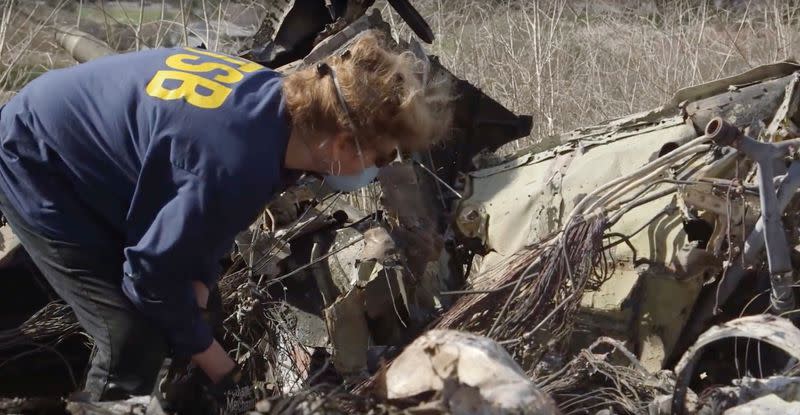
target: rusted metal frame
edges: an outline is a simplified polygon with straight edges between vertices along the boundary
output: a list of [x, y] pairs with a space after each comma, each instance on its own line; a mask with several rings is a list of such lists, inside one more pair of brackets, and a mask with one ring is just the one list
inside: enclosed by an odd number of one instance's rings
[[746, 136], [737, 128], [717, 116], [709, 122], [706, 128], [706, 133], [715, 143], [736, 148], [756, 163], [758, 170], [759, 195], [761, 208], [761, 217], [759, 221], [763, 224], [763, 238], [765, 243], [772, 290], [770, 298], [772, 311], [777, 314], [793, 309], [795, 305], [794, 295], [791, 287], [793, 274], [788, 245], [780, 217], [782, 213], [775, 190], [774, 161], [785, 156], [794, 148], [800, 147], [800, 140], [790, 140], [774, 143], [761, 142]]

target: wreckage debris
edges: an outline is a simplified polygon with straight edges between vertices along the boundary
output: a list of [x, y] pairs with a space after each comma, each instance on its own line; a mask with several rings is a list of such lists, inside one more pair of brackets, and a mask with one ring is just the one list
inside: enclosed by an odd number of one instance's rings
[[387, 400], [404, 399], [432, 394], [436, 396], [425, 404], [429, 407], [432, 401], [438, 401], [442, 412], [456, 415], [479, 414], [559, 414], [552, 399], [537, 388], [520, 367], [500, 345], [488, 338], [465, 332], [442, 330], [431, 330], [416, 339], [393, 361], [384, 374]]
[[649, 372], [629, 350], [620, 341], [607, 337], [601, 337], [588, 347], [578, 352], [577, 356], [561, 367], [536, 377], [536, 383], [556, 401], [560, 410], [565, 413], [587, 413], [581, 408], [604, 408], [612, 413], [628, 413], [632, 414], [647, 413], [656, 401], [670, 398], [674, 382], [673, 375], [668, 371]]
[[[672, 402], [673, 413], [679, 415], [689, 412], [686, 408], [685, 399], [688, 386], [694, 375], [695, 366], [705, 351], [711, 344], [727, 338], [738, 338], [751, 339], [771, 345], [786, 353], [787, 357], [800, 361], [800, 331], [790, 320], [770, 315], [757, 315], [741, 318], [713, 327], [703, 334], [693, 346], [689, 348], [675, 368], [677, 376]], [[765, 384], [761, 382], [743, 379], [737, 392], [738, 403], [746, 402], [750, 398], [763, 396], [754, 396], [754, 391], [769, 391], [770, 385], [773, 389], [790, 388], [787, 392], [796, 391], [795, 381], [800, 379], [768, 382]], [[800, 400], [800, 396], [785, 396], [792, 400]], [[722, 404], [716, 401], [713, 406], [717, 408]], [[717, 397], [724, 395], [724, 392], [717, 392]]]
[[99, 402], [86, 402], [74, 401], [67, 403], [66, 409], [70, 415], [101, 415], [114, 414], [137, 415], [166, 415], [162, 409], [157, 399], [147, 396], [140, 396], [121, 401]]
[[733, 381], [733, 386], [728, 386], [716, 388], [706, 394], [706, 403], [698, 413], [711, 413], [725, 410], [724, 414], [733, 413], [749, 413], [741, 411], [748, 410], [756, 411], [760, 408], [773, 408], [771, 414], [800, 413], [800, 377], [773, 376], [768, 378], [762, 379], [747, 377]]
[[[790, 248], [800, 241], [796, 191], [800, 184], [800, 165], [789, 143], [798, 135], [800, 65], [785, 62], [756, 68], [747, 73], [678, 91], [665, 106], [549, 138], [506, 157], [488, 153], [530, 132], [530, 117], [515, 115], [465, 81], [458, 80], [457, 138], [416, 161], [394, 164], [382, 171], [366, 212], [312, 179], [303, 181], [274, 201], [251, 228], [237, 237], [229, 274], [221, 280], [227, 338], [238, 360], [269, 394], [257, 409], [263, 413], [395, 413], [403, 411], [434, 413], [562, 413], [566, 414], [787, 413], [797, 410], [800, 386], [796, 371], [758, 379], [746, 360], [732, 382], [703, 366], [713, 360], [706, 352], [725, 347], [725, 339], [748, 338], [756, 348], [769, 343], [795, 357], [800, 334], [788, 319], [760, 314], [711, 326], [767, 306], [793, 316], [791, 296], [795, 276], [786, 272], [800, 253], [775, 250], [775, 237], [784, 235]], [[272, 4], [276, 11], [256, 37], [263, 37], [247, 56], [287, 72], [338, 53], [364, 29], [390, 30], [378, 12], [365, 14], [370, 2], [348, 1], [347, 14], [334, 22], [319, 2], [285, 0]], [[78, 330], [67, 309], [54, 303], [27, 321], [20, 330], [0, 332], [0, 345], [26, 339], [52, 343]], [[113, 52], [70, 28], [57, 39], [82, 61]], [[781, 147], [788, 152], [775, 155], [775, 181], [758, 179], [770, 168], [738, 144], [746, 134], [759, 148]], [[152, 400], [138, 399], [101, 405], [109, 413], [147, 413]], [[402, 42], [432, 70], [450, 74], [416, 42]], [[429, 31], [412, 12], [403, 16], [425, 41]], [[735, 139], [715, 143], [716, 129], [705, 130], [709, 121]], [[87, 414], [99, 407], [73, 401], [68, 410]], [[407, 343], [406, 350], [376, 373], [376, 360], [390, 359]], [[296, 17], [309, 15], [318, 25], [298, 28]], [[5, 231], [3, 258], [16, 243]], [[728, 386], [703, 384], [700, 373]], [[775, 190], [766, 210], [760, 199]]]
[[777, 414], [792, 415], [800, 415], [800, 402], [788, 402], [773, 394], [770, 394], [733, 408], [726, 410], [723, 415], [773, 415]]

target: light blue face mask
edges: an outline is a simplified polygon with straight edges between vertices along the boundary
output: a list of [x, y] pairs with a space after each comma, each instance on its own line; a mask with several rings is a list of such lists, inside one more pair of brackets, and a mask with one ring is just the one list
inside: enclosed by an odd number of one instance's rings
[[377, 167], [373, 166], [363, 170], [360, 174], [347, 176], [343, 175], [327, 175], [323, 176], [326, 185], [330, 188], [336, 191], [349, 192], [356, 190], [365, 186], [372, 182], [377, 176], [380, 169]]

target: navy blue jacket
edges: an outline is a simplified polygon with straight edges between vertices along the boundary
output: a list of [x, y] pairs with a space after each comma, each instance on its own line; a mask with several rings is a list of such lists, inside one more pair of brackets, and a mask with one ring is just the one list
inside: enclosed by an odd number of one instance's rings
[[211, 330], [201, 318], [191, 286], [192, 279], [211, 284], [219, 276], [219, 260], [230, 249], [234, 236], [256, 218], [274, 193], [280, 190], [289, 128], [279, 74], [248, 61], [193, 49], [158, 49], [103, 58], [69, 68], [49, 72], [35, 79], [0, 110], [0, 189], [32, 228], [49, 238], [88, 245], [117, 242], [124, 253], [122, 288], [137, 308], [162, 327], [176, 355], [190, 355], [208, 348], [212, 340]]

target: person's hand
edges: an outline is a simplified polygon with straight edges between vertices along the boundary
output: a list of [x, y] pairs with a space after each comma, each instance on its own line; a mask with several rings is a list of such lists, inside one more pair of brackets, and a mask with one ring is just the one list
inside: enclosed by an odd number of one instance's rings
[[209, 386], [208, 392], [216, 404], [215, 413], [222, 415], [237, 415], [244, 414], [255, 410], [256, 399], [254, 390], [251, 383], [243, 376], [240, 369], [237, 367], [226, 375], [217, 383]]
[[212, 411], [216, 401], [206, 393], [211, 382], [202, 370], [196, 366], [187, 362], [173, 361], [169, 371], [159, 389], [162, 394], [158, 398], [165, 413], [178, 414], [215, 415]]
[[191, 359], [192, 363], [201, 369], [214, 384], [218, 383], [236, 367], [235, 363], [229, 356], [218, 342], [215, 339], [210, 346], [204, 351], [193, 355]]
[[203, 283], [199, 281], [192, 281], [192, 286], [194, 290], [198, 305], [202, 309], [206, 309], [209, 297], [209, 290], [207, 286]]
[[179, 373], [166, 385], [165, 398], [162, 402], [162, 407], [169, 412], [179, 414], [212, 415], [240, 415], [255, 410], [255, 392], [250, 382], [242, 376], [241, 370], [237, 366], [214, 385], [196, 365], [191, 364]]

